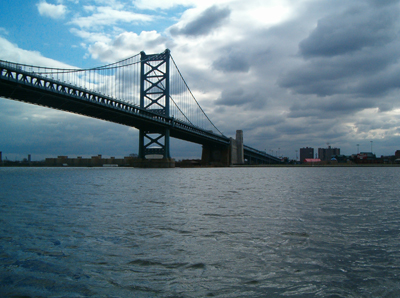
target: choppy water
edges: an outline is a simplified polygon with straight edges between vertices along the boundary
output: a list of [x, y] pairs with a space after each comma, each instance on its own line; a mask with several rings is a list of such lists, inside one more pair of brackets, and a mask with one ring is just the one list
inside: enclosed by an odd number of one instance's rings
[[0, 296], [53, 297], [351, 297], [400, 297], [400, 168], [227, 168], [193, 169], [11, 168], [0, 168]]

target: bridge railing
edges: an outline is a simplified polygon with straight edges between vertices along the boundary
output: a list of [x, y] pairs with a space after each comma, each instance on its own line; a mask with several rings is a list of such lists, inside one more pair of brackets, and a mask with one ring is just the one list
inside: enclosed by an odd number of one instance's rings
[[280, 159], [276, 157], [266, 153], [265, 151], [261, 151], [248, 146], [244, 145], [244, 150], [251, 154], [253, 154], [255, 158], [256, 157], [263, 158], [271, 160], [278, 162], [282, 161]]
[[0, 60], [0, 79], [5, 80], [12, 81], [19, 84], [28, 85], [32, 87], [65, 96], [92, 103], [93, 104], [106, 106], [126, 113], [133, 114], [138, 117], [145, 118], [163, 125], [172, 127], [199, 135], [203, 135], [210, 139], [212, 139], [225, 144], [229, 144], [229, 138], [214, 133], [180, 120], [173, 117], [169, 117], [141, 108], [137, 105], [104, 95], [82, 87], [78, 87], [74, 85], [53, 79], [35, 72], [26, 71], [14, 63], [5, 63]]
[[[57, 68], [36, 66], [0, 60], [0, 64], [4, 65], [6, 68], [30, 74], [36, 79], [46, 79], [61, 82], [66, 85], [70, 85], [70, 89], [77, 89], [84, 90], [117, 100], [140, 106], [140, 66], [141, 62], [140, 53], [134, 56], [115, 63], [89, 69], [71, 68]], [[173, 63], [171, 64], [170, 97], [171, 102], [170, 109], [170, 116], [195, 127], [199, 127], [206, 131], [212, 130], [219, 134], [223, 135], [215, 126], [208, 117], [197, 101], [183, 78], [181, 73], [172, 57], [171, 58]], [[164, 53], [152, 55], [152, 59], [158, 56], [162, 57]]]
[[37, 66], [22, 64], [0, 60], [1, 65], [20, 71], [24, 71], [31, 74], [36, 77], [46, 78], [50, 79], [83, 89], [98, 93], [113, 98], [123, 101], [139, 105], [140, 84], [139, 83], [140, 65], [138, 55], [112, 64], [89, 69], [69, 68], [67, 69]]

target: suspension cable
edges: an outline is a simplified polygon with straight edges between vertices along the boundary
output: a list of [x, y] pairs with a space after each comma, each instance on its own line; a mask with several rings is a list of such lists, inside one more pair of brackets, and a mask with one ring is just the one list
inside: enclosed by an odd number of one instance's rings
[[197, 126], [193, 124], [183, 112], [177, 104], [170, 95], [170, 98], [177, 108], [186, 119], [192, 126]]
[[[163, 58], [164, 53], [149, 56], [147, 59], [134, 61], [134, 59], [140, 55], [140, 53], [120, 61], [97, 67], [84, 69], [76, 68], [69, 68], [61, 69], [63, 68], [44, 67], [10, 62], [8, 61], [0, 60], [0, 63], [5, 63], [15, 65], [15, 67], [21, 67], [35, 69], [37, 74], [44, 75], [61, 75], [64, 80], [64, 74], [74, 74], [86, 72], [89, 77], [89, 87], [91, 83], [91, 75], [93, 71], [93, 83], [100, 79], [102, 75], [96, 73], [99, 71], [106, 72], [106, 76], [114, 76], [113, 72], [115, 72], [115, 80], [121, 81], [125, 81], [125, 71], [119, 72], [116, 70], [144, 62], [156, 60], [158, 57]], [[218, 129], [205, 112], [198, 102], [190, 89], [171, 54], [170, 57], [184, 85], [181, 87], [185, 87], [201, 112], [212, 126], [223, 136], [223, 133]], [[171, 95], [170, 98], [176, 107], [190, 125], [195, 126], [174, 100]], [[115, 81], [114, 88], [115, 94], [122, 98], [121, 82], [117, 87]], [[71, 79], [78, 80], [75, 74]], [[156, 75], [154, 69], [151, 71]], [[164, 87], [161, 80], [160, 84]], [[77, 80], [74, 84], [77, 85]], [[71, 80], [70, 76], [68, 80]]]
[[201, 107], [196, 99], [193, 94], [186, 82], [181, 73], [174, 60], [172, 56], [171, 57], [171, 58], [180, 76], [188, 90], [193, 98], [197, 105], [208, 120], [217, 131], [222, 135], [224, 134], [217, 128], [204, 111]]

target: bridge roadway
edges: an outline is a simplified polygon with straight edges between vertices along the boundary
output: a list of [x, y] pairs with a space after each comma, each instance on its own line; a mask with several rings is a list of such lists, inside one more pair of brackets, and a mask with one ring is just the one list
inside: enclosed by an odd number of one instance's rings
[[[203, 145], [212, 146], [228, 146], [230, 143], [230, 138], [191, 125], [173, 118], [151, 112], [135, 105], [66, 83], [55, 80], [33, 73], [24, 71], [0, 62], [0, 96], [5, 98], [74, 113], [99, 119], [121, 124], [139, 129], [152, 130], [170, 128], [170, 136], [179, 139]], [[247, 146], [244, 146], [244, 157], [260, 161], [263, 163], [277, 163], [281, 161], [275, 157]]]

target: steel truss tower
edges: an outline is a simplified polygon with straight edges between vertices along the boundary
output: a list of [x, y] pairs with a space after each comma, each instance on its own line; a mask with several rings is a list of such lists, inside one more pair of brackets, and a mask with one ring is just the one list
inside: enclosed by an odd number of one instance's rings
[[[162, 54], [147, 55], [143, 52], [141, 52], [141, 64], [140, 87], [140, 107], [150, 111], [154, 113], [169, 117], [170, 113], [170, 108], [169, 104], [170, 92], [169, 88], [170, 80], [170, 50], [166, 49]], [[139, 130], [139, 158], [146, 159], [146, 155], [162, 155], [164, 159], [170, 159], [170, 132], [169, 128], [154, 129], [149, 127], [144, 129], [143, 128]]]

